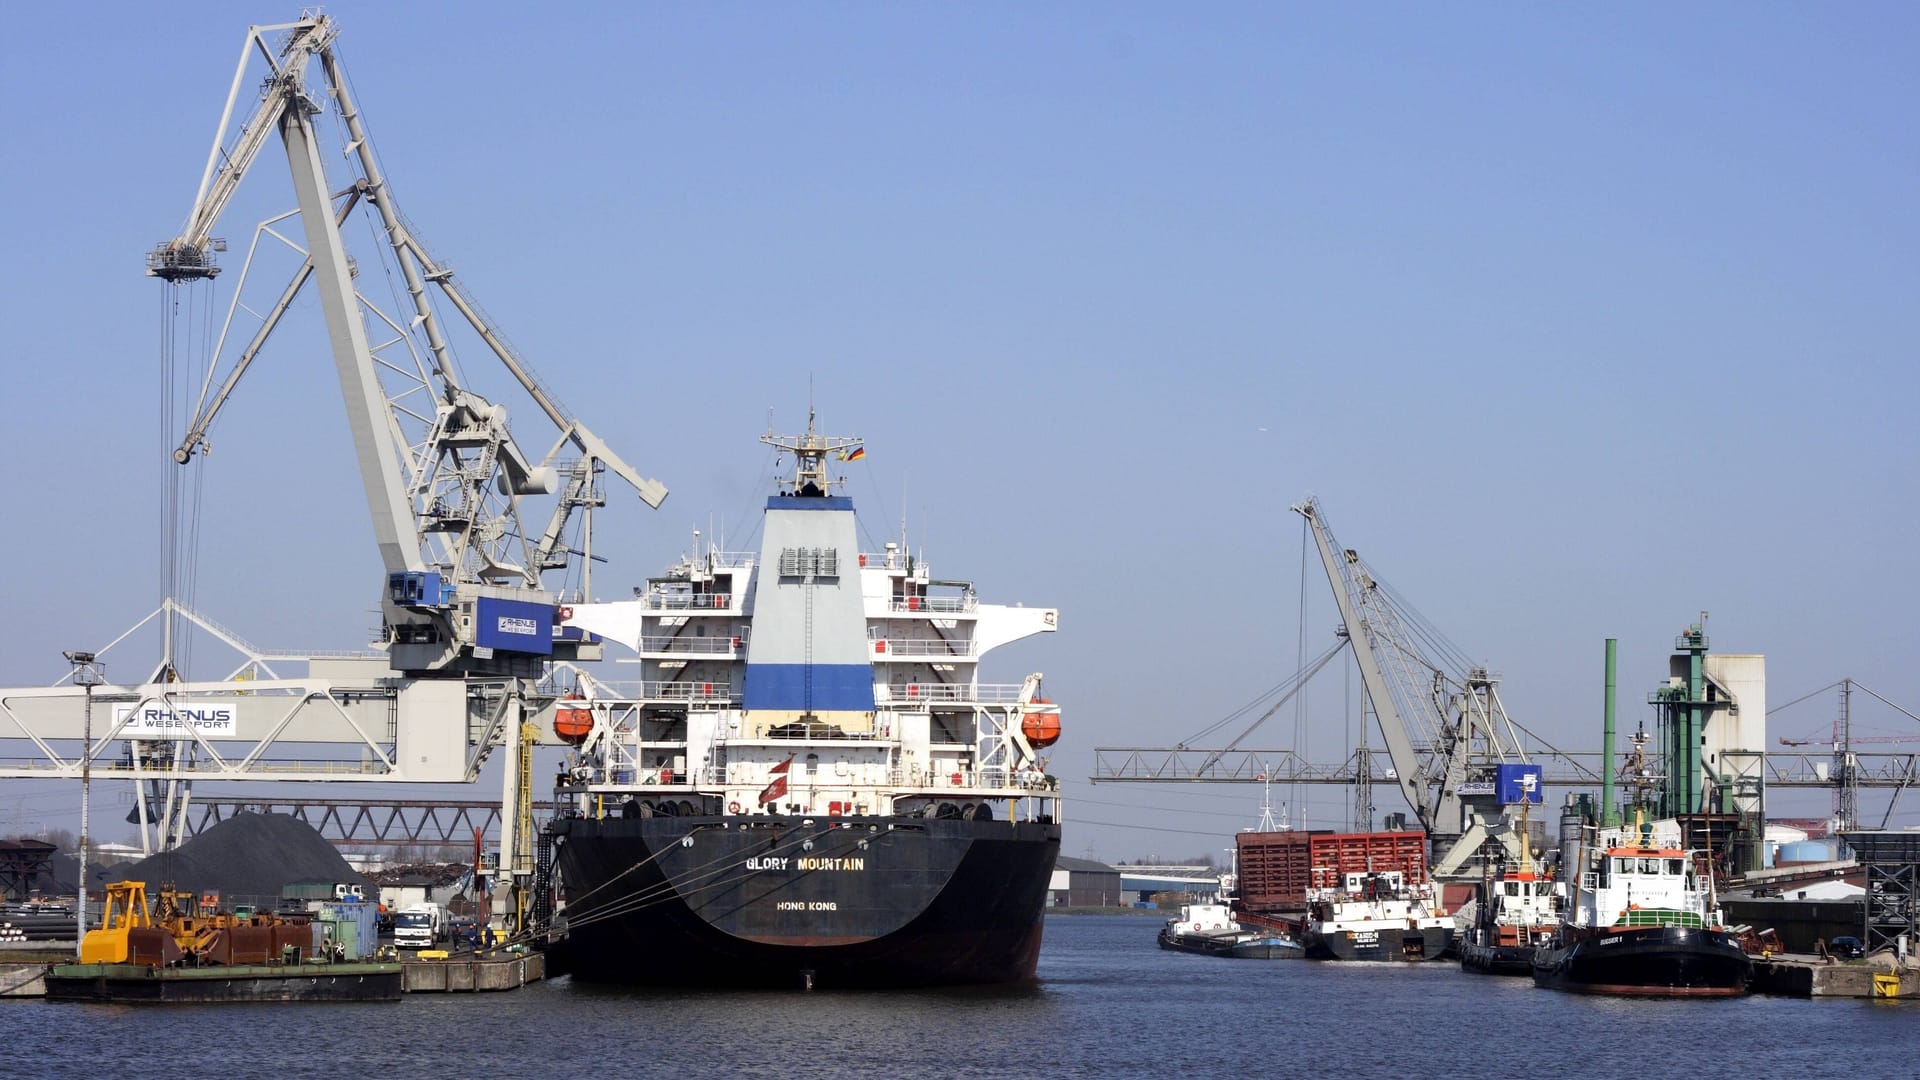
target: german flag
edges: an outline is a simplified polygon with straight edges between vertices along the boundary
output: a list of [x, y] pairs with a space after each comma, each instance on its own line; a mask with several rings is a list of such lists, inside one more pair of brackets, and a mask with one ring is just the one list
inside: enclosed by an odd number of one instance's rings
[[843, 461], [855, 461], [860, 460], [865, 457], [866, 452], [863, 446], [856, 446], [841, 450], [839, 457]]

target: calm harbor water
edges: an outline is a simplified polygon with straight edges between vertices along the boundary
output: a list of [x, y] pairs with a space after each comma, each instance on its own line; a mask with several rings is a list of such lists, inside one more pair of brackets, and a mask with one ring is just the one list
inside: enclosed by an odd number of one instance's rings
[[0, 1003], [18, 1076], [96, 1077], [119, 1071], [198, 1078], [517, 1076], [821, 1077], [869, 1076], [889, 1078], [1258, 1076], [1359, 1077], [1920, 1077], [1920, 1004], [1771, 998], [1675, 1002], [1586, 998], [1534, 989], [1529, 981], [1463, 974], [1454, 963], [1417, 966], [1234, 961], [1164, 952], [1153, 944], [1158, 919], [1068, 914], [1049, 917], [1038, 985], [1012, 990], [899, 993], [673, 993], [592, 988], [562, 979], [501, 995], [410, 996], [399, 1004], [128, 1008], [21, 1002]]

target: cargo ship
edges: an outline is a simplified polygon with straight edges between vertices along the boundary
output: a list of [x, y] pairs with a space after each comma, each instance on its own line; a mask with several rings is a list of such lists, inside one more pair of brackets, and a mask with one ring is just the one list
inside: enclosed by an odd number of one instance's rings
[[1041, 753], [1060, 736], [1060, 708], [1043, 697], [1038, 673], [1010, 685], [981, 682], [978, 665], [991, 649], [1057, 628], [1056, 609], [982, 603], [970, 581], [940, 577], [901, 540], [862, 552], [853, 503], [828, 470], [865, 456], [860, 439], [819, 435], [811, 414], [805, 435], [762, 437], [793, 469], [763, 507], [758, 553], [699, 548], [625, 600], [560, 608], [556, 630], [623, 642], [638, 654], [641, 680], [614, 684], [582, 675], [554, 716], [557, 731], [578, 745], [556, 786], [564, 811], [542, 830], [557, 887], [551, 959], [579, 979], [647, 984], [826, 989], [1008, 983], [1033, 978], [1060, 829], [1060, 793]]
[[1580, 844], [1569, 863], [1577, 872], [1569, 875], [1573, 889], [1564, 920], [1549, 943], [1535, 952], [1531, 972], [1537, 986], [1578, 993], [1637, 996], [1698, 997], [1738, 996], [1748, 992], [1753, 965], [1736, 935], [1724, 927], [1704, 857], [1698, 852], [1654, 844], [1651, 824], [1639, 821], [1629, 844]]
[[1246, 926], [1235, 920], [1230, 907], [1224, 904], [1193, 904], [1181, 906], [1177, 915], [1168, 919], [1158, 934], [1158, 944], [1164, 949], [1235, 959], [1288, 959], [1303, 957], [1303, 948], [1295, 935], [1277, 927]]
[[1251, 830], [1235, 835], [1239, 894], [1235, 909], [1252, 917], [1288, 921], [1300, 927], [1300, 939], [1307, 959], [1375, 961], [1429, 961], [1449, 954], [1455, 934], [1454, 923], [1439, 902], [1428, 871], [1426, 834], [1405, 830], [1360, 833], [1298, 830]]

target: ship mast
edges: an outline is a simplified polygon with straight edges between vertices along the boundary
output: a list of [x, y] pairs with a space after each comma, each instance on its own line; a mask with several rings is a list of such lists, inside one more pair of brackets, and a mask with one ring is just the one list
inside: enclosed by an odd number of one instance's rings
[[829, 456], [836, 456], [841, 461], [850, 460], [863, 449], [863, 440], [855, 436], [823, 436], [817, 432], [815, 411], [810, 404], [807, 431], [801, 435], [777, 435], [771, 432], [761, 437], [759, 441], [795, 456], [794, 473], [783, 494], [802, 497], [828, 497], [833, 485], [844, 485], [844, 478], [831, 478], [827, 472]]

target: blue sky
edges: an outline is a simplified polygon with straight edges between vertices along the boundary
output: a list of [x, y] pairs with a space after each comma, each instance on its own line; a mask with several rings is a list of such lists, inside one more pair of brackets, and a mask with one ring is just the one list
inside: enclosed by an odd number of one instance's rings
[[[1914, 633], [1920, 225], [1915, 203], [1919, 17], [1910, 6], [1208, 5], [568, 5], [336, 4], [342, 55], [399, 202], [562, 398], [673, 497], [659, 513], [625, 505], [602, 517], [600, 591], [620, 592], [685, 549], [692, 529], [744, 537], [770, 468], [756, 435], [802, 422], [810, 380], [826, 427], [868, 440], [851, 488], [876, 539], [907, 525], [940, 574], [975, 579], [984, 598], [1061, 607], [1061, 633], [1006, 650], [988, 677], [1044, 670], [1069, 726], [1053, 766], [1084, 799], [1068, 852], [1111, 858], [1214, 850], [1257, 809], [1258, 793], [1085, 785], [1095, 745], [1172, 745], [1291, 672], [1302, 603], [1297, 498], [1317, 494], [1339, 534], [1456, 642], [1500, 672], [1515, 717], [1565, 746], [1596, 745], [1602, 639], [1620, 638], [1623, 716], [1639, 720], [1675, 633], [1706, 609], [1716, 650], [1766, 653], [1775, 704], [1851, 675], [1911, 709], [1920, 704]], [[0, 142], [15, 251], [0, 267], [9, 325], [6, 444], [14, 478], [0, 684], [50, 681], [63, 649], [104, 643], [160, 596], [159, 518], [169, 471], [158, 412], [161, 285], [140, 275], [141, 257], [185, 218], [246, 24], [289, 18], [292, 8], [39, 4], [12, 12], [0, 55]], [[304, 300], [218, 426], [205, 469], [196, 604], [263, 645], [348, 649], [366, 640], [379, 568], [315, 304]], [[273, 147], [225, 219], [237, 251], [253, 222], [292, 203]], [[471, 381], [510, 403], [523, 441], [544, 451], [546, 428], [469, 339], [458, 343]], [[1337, 677], [1312, 691], [1310, 751], [1345, 746]], [[1317, 569], [1305, 581], [1309, 657], [1335, 622]], [[1806, 734], [1833, 719], [1830, 696], [1776, 718], [1777, 734]], [[20, 805], [57, 810], [68, 797], [17, 783], [0, 790], [0, 820]], [[1306, 808], [1315, 825], [1344, 818], [1345, 792], [1327, 789]], [[1875, 732], [1920, 728], [1887, 711], [1858, 718]]]

